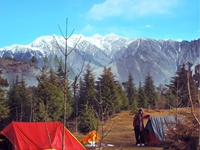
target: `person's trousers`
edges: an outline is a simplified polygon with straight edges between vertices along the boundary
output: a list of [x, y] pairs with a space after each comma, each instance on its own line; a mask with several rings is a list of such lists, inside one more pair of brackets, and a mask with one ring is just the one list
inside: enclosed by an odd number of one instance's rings
[[140, 131], [140, 127], [139, 126], [135, 126], [134, 128], [136, 141], [136, 144], [143, 143], [144, 143], [144, 137], [142, 133], [142, 131]]

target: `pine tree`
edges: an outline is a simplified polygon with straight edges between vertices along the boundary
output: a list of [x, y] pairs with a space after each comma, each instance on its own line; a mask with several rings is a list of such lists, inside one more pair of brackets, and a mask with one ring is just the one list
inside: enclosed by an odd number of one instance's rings
[[83, 81], [81, 78], [80, 83], [79, 99], [78, 102], [79, 106], [79, 110], [86, 108], [85, 106], [87, 105], [88, 107], [92, 107], [94, 106], [96, 102], [95, 101], [96, 94], [95, 85], [94, 76], [92, 72], [92, 70], [89, 64], [86, 68], [86, 72], [83, 76]]
[[48, 92], [47, 90], [49, 86], [48, 85], [48, 78], [46, 73], [45, 75], [45, 70], [42, 70], [41, 73], [41, 75], [37, 77], [38, 83], [38, 84], [34, 92], [35, 92], [34, 94], [36, 99], [38, 108], [37, 109], [37, 121], [47, 121], [48, 115], [46, 114], [48, 114], [47, 110], [48, 112], [48, 98], [49, 100], [48, 96]]
[[60, 77], [64, 77], [64, 68], [63, 70], [64, 66], [63, 61], [61, 59], [58, 63], [57, 71], [57, 75]]
[[1, 76], [1, 69], [0, 72], [0, 125], [1, 123], [0, 128], [2, 124], [5, 123], [4, 120], [5, 119], [9, 117], [9, 112], [10, 110], [8, 106], [8, 99], [6, 97], [6, 92], [5, 88], [9, 85], [8, 84], [7, 80], [3, 79]]
[[119, 111], [122, 110], [128, 110], [129, 108], [129, 101], [127, 95], [126, 97], [126, 92], [123, 90], [121, 85], [117, 85], [117, 92], [120, 98], [120, 106], [119, 104], [120, 108], [119, 106]]
[[19, 121], [19, 116], [18, 118], [19, 114], [18, 111], [19, 102], [18, 104], [19, 95], [18, 90], [19, 92], [18, 85], [18, 78], [14, 80], [10, 86], [8, 93], [9, 104], [10, 108], [10, 116], [11, 120], [18, 121]]
[[119, 95], [118, 94], [117, 88], [117, 84], [115, 80], [114, 81], [114, 76], [112, 72], [111, 73], [111, 68], [108, 68], [104, 67], [103, 74], [98, 78], [101, 89], [102, 98], [103, 104], [103, 109], [105, 113], [100, 115], [105, 115], [105, 117], [108, 117], [117, 111], [119, 111], [120, 107], [121, 100]]
[[[62, 120], [61, 117], [62, 115], [63, 117], [63, 107], [61, 106], [63, 102], [63, 88], [60, 83], [63, 80], [58, 77], [52, 69], [50, 69], [49, 76], [49, 83], [51, 86], [49, 87], [53, 88], [49, 90], [54, 92], [51, 92], [51, 96], [52, 96], [50, 103], [50, 108], [49, 108], [52, 120]], [[72, 95], [69, 87], [67, 85], [68, 90], [67, 97], [66, 111], [67, 110], [66, 116], [67, 114], [66, 118], [69, 118], [71, 116], [72, 112], [72, 107], [73, 103], [72, 98], [73, 100]]]
[[123, 85], [125, 89], [129, 102], [129, 105], [132, 113], [136, 113], [138, 110], [138, 98], [137, 91], [133, 82], [133, 78], [131, 74], [129, 72], [128, 81], [123, 83]]
[[12, 121], [29, 121], [30, 115], [30, 110], [29, 112], [30, 104], [30, 96], [24, 80], [22, 77], [20, 82], [19, 80], [18, 82], [18, 75], [15, 80], [10, 86], [10, 88], [8, 92], [9, 103], [10, 109], [10, 116]]
[[176, 106], [176, 97], [173, 93], [171, 88], [169, 89], [168, 90], [165, 95], [166, 101], [166, 108], [175, 108]]
[[96, 94], [95, 85], [94, 76], [91, 68], [89, 64], [86, 68], [86, 72], [83, 76], [83, 81], [81, 77], [80, 82], [80, 86], [78, 103], [79, 117], [79, 121], [78, 128], [80, 132], [85, 133], [86, 133], [97, 128], [97, 124], [96, 126], [97, 120], [96, 113], [94, 108], [96, 104], [95, 98], [96, 100]]
[[[38, 104], [37, 115], [37, 120], [40, 121], [47, 121], [51, 120], [56, 121], [58, 120], [61, 121], [63, 116], [63, 96], [64, 96], [63, 92], [63, 88], [62, 84], [60, 87], [60, 78], [56, 76], [56, 75], [51, 68], [49, 73], [48, 73], [43, 70], [42, 71], [42, 75], [37, 77], [38, 83], [38, 85], [35, 90], [35, 96]], [[67, 97], [69, 98], [66, 105], [67, 109], [67, 118], [71, 115], [72, 111], [72, 108], [70, 103], [71, 95], [69, 91]]]
[[200, 64], [199, 64], [195, 66], [195, 68], [193, 76], [194, 79], [197, 87], [200, 88]]
[[166, 94], [168, 90], [168, 89], [161, 84], [157, 87], [156, 86], [156, 90], [158, 94], [158, 98], [159, 96], [157, 103], [156, 102], [156, 107], [160, 109], [164, 109], [167, 103]]
[[144, 91], [147, 96], [148, 100], [147, 102], [149, 107], [153, 109], [155, 109], [156, 105], [156, 101], [158, 100], [158, 96], [155, 89], [154, 82], [152, 78], [152, 75], [151, 77], [149, 72], [148, 75], [146, 77], [144, 85]]
[[32, 87], [28, 87], [28, 91], [30, 95], [30, 111], [29, 109], [30, 113], [30, 116], [29, 121], [31, 122], [35, 122], [37, 119], [37, 113], [36, 113], [38, 105], [37, 104], [37, 99], [36, 101], [37, 97], [36, 99], [35, 94], [34, 92], [36, 88], [35, 86], [30, 86]]
[[[53, 61], [53, 70], [59, 69], [58, 68], [59, 64], [59, 60], [58, 55], [55, 54]], [[62, 60], [62, 59], [61, 58], [61, 60]]]
[[95, 114], [94, 108], [93, 110], [92, 108], [87, 106], [86, 104], [85, 107], [85, 108], [81, 110], [79, 120], [78, 129], [80, 132], [85, 134], [93, 130], [96, 130], [98, 126], [98, 120]]
[[116, 96], [117, 100], [116, 100], [114, 105], [116, 105], [115, 109], [114, 109], [115, 111], [113, 112], [118, 113], [122, 111], [120, 110], [127, 110], [129, 106], [128, 101], [128, 99], [126, 95], [125, 90], [124, 92], [120, 84], [117, 83], [115, 84], [116, 88], [115, 86], [116, 90]]
[[79, 89], [77, 99], [78, 113], [79, 114], [80, 109], [84, 108], [84, 106], [86, 103], [84, 97], [84, 93], [85, 89], [84, 82], [82, 78], [80, 78], [79, 83]]
[[20, 104], [20, 121], [29, 121], [30, 115], [30, 95], [28, 91], [28, 87], [27, 89], [25, 81], [22, 76], [20, 83], [19, 81], [19, 88]]
[[189, 81], [191, 93], [192, 98], [194, 101], [198, 99], [198, 93], [197, 95], [198, 87], [196, 85], [194, 77], [192, 76], [192, 72], [190, 67], [189, 66], [187, 70], [186, 64], [182, 64], [178, 69], [176, 73], [176, 76], [172, 77], [172, 78], [169, 85], [168, 86], [172, 93], [176, 98], [176, 107], [185, 107], [189, 105], [188, 97], [187, 80], [187, 76], [189, 73]]
[[148, 98], [144, 91], [143, 87], [142, 86], [141, 81], [139, 82], [138, 93], [138, 107], [141, 108], [147, 108], [147, 104]]

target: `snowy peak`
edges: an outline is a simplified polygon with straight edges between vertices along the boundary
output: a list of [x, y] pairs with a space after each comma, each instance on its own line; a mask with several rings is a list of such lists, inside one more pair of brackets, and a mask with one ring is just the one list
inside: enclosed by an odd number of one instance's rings
[[[76, 44], [75, 43], [74, 41], [78, 41], [79, 38], [80, 38], [79, 42], [78, 42], [77, 47], [79, 49], [85, 49], [83, 50], [87, 51], [87, 47], [95, 47], [101, 50], [107, 54], [110, 55], [112, 55], [112, 52], [118, 50], [120, 50], [120, 48], [127, 47], [133, 40], [121, 37], [113, 33], [103, 36], [98, 34], [96, 34], [90, 37], [88, 37], [81, 35], [76, 35], [76, 34], [71, 36], [69, 40], [70, 46], [71, 47]], [[116, 43], [118, 47], [116, 50], [114, 45], [116, 45]], [[83, 48], [84, 47], [86, 48]]]
[[109, 34], [108, 34], [103, 37], [104, 40], [111, 42], [111, 41], [115, 41], [121, 39], [126, 39], [124, 38], [119, 36], [113, 33]]
[[[85, 36], [80, 34], [73, 34], [67, 41], [67, 45], [69, 49], [73, 48], [76, 44], [76, 49], [70, 53], [70, 56], [68, 60], [69, 65], [71, 65], [75, 71], [80, 70], [82, 65], [85, 61], [91, 63], [92, 67], [97, 70], [101, 70], [105, 66], [114, 68], [115, 74], [119, 79], [121, 81], [126, 81], [129, 73], [130, 73], [134, 76], [135, 82], [143, 81], [149, 70], [155, 78], [156, 83], [161, 83], [175, 73], [178, 66], [185, 62], [189, 62], [195, 65], [199, 60], [199, 55], [200, 39], [192, 41], [185, 41], [179, 42], [171, 40], [157, 40], [146, 38], [130, 39], [119, 36], [113, 33], [104, 36], [96, 34], [90, 37]], [[64, 37], [55, 35], [51, 36], [41, 36], [36, 39], [31, 43], [27, 45], [17, 45], [7, 46], [0, 49], [0, 57], [5, 58], [14, 58], [18, 60], [30, 62], [33, 55], [38, 59], [38, 66], [44, 66], [44, 57], [47, 56], [52, 62], [56, 54], [60, 60], [64, 58], [63, 53], [65, 49], [66, 41]]]
[[97, 40], [102, 39], [103, 36], [98, 34], [94, 34], [92, 37], [92, 38], [97, 39]]
[[[113, 33], [102, 36], [98, 34], [96, 34], [90, 37], [87, 37], [81, 34], [74, 34], [68, 39], [67, 43], [68, 47], [74, 47], [77, 43], [77, 48], [80, 49], [85, 49], [86, 52], [89, 46], [90, 47], [95, 47], [101, 50], [107, 54], [111, 56], [114, 50], [114, 52], [128, 46], [128, 45], [134, 40], [121, 37]], [[66, 43], [64, 37], [55, 35], [46, 35], [48, 36], [43, 36], [39, 37], [36, 39], [31, 43], [27, 45], [17, 45], [7, 46], [0, 49], [0, 51], [3, 50], [9, 50], [13, 52], [14, 53], [20, 49], [22, 48], [24, 52], [29, 49], [37, 50], [44, 54], [48, 54], [48, 51], [55, 51], [53, 50], [54, 48], [52, 47], [60, 47], [64, 48]], [[117, 48], [114, 47], [118, 46], [117, 47]]]
[[[67, 45], [69, 48], [73, 48], [76, 44], [76, 49], [87, 53], [91, 53], [94, 57], [94, 53], [98, 52], [104, 53], [110, 57], [112, 59], [115, 52], [128, 47], [128, 45], [134, 40], [121, 37], [113, 33], [104, 36], [97, 34], [94, 35], [90, 37], [85, 36], [81, 34], [73, 34], [67, 41]], [[8, 57], [14, 57], [15, 53], [19, 52], [24, 53], [31, 51], [39, 52], [40, 53], [47, 56], [51, 54], [57, 54], [58, 50], [59, 49], [64, 50], [66, 43], [66, 39], [62, 36], [52, 35], [48, 35], [46, 36], [42, 36], [37, 38], [31, 43], [27, 45], [15, 45], [4, 47], [0, 49], [0, 54], [1, 58], [3, 56], [3, 52], [1, 51], [5, 51], [5, 50], [10, 52]], [[62, 55], [61, 54], [60, 51], [58, 54]]]

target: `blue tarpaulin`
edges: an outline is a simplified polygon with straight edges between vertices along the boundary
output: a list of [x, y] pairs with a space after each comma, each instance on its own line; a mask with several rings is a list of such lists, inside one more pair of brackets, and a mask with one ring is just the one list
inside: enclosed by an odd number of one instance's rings
[[165, 131], [166, 133], [167, 123], [169, 126], [169, 123], [171, 128], [173, 126], [173, 122], [174, 124], [177, 120], [177, 117], [173, 116], [154, 116], [156, 117], [152, 117], [151, 120], [149, 119], [145, 127], [147, 129], [153, 133], [154, 133], [157, 138], [161, 141], [165, 140], [164, 139]]

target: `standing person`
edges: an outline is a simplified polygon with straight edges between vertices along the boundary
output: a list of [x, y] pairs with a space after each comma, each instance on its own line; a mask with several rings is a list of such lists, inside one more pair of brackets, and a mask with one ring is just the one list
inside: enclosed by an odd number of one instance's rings
[[142, 132], [144, 128], [144, 126], [143, 119], [149, 117], [150, 119], [150, 115], [149, 114], [145, 114], [144, 115], [143, 110], [144, 109], [140, 108], [137, 114], [136, 113], [133, 119], [133, 125], [135, 133], [136, 143], [137, 146], [145, 146], [144, 136], [143, 136]]

